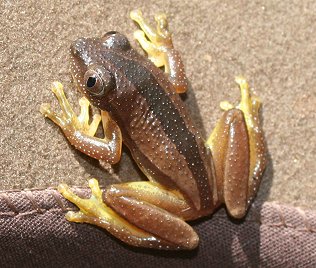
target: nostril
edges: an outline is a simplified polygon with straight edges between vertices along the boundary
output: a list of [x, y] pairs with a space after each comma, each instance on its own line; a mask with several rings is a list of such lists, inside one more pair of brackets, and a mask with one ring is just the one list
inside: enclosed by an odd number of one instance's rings
[[71, 44], [70, 49], [71, 55], [74, 56], [77, 54], [77, 50], [74, 44]]

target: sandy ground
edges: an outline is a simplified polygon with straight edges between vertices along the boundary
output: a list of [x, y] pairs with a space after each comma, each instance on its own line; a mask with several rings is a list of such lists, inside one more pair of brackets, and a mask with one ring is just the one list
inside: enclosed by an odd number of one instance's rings
[[59, 80], [64, 84], [70, 101], [77, 107], [79, 95], [72, 85], [68, 65], [68, 49], [71, 41], [83, 36], [88, 37], [99, 36], [110, 30], [120, 31], [128, 36], [135, 47], [139, 47], [132, 39], [132, 33], [138, 27], [128, 18], [129, 11], [135, 8], [141, 8], [147, 18], [151, 19], [156, 12], [164, 12], [168, 14], [175, 45], [182, 53], [191, 87], [186, 101], [198, 125], [204, 128], [205, 136], [210, 133], [221, 113], [218, 103], [223, 100], [238, 101], [239, 92], [234, 82], [234, 76], [241, 74], [245, 76], [262, 100], [264, 105], [263, 110], [264, 128], [269, 151], [269, 162], [258, 198], [313, 209], [316, 204], [315, 158], [316, 124], [314, 107], [316, 103], [316, 2], [312, 0], [300, 1], [154, 1], [67, 1], [49, 2], [4, 0], [1, 4], [0, 25], [0, 149], [0, 190], [55, 186], [63, 181], [73, 185], [86, 185], [87, 178], [94, 177], [100, 178], [103, 185], [122, 180], [137, 180], [141, 175], [128, 155], [124, 153], [122, 161], [113, 168], [119, 177], [114, 178], [95, 161], [88, 158], [71, 148], [57, 127], [39, 113], [39, 105], [44, 102], [52, 102], [57, 110], [57, 104], [50, 90], [52, 81]]

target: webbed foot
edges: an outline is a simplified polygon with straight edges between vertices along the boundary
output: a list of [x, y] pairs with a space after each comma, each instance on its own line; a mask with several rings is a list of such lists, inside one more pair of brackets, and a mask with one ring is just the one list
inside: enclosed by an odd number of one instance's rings
[[56, 124], [65, 132], [80, 131], [85, 134], [91, 136], [95, 135], [95, 133], [101, 120], [101, 116], [98, 114], [94, 114], [91, 124], [89, 124], [89, 108], [90, 104], [87, 98], [83, 97], [79, 100], [79, 104], [81, 107], [81, 111], [79, 116], [77, 117], [69, 103], [64, 93], [63, 86], [60, 82], [54, 82], [53, 84], [52, 91], [55, 95], [58, 100], [62, 110], [62, 112], [58, 114], [51, 110], [51, 105], [47, 103], [41, 104], [40, 111], [44, 116], [49, 118]]
[[88, 199], [83, 199], [81, 198], [71, 191], [67, 184], [60, 184], [58, 187], [58, 191], [67, 199], [74, 204], [79, 207], [80, 211], [78, 212], [69, 211], [66, 215], [67, 220], [74, 222], [83, 222], [94, 221], [93, 217], [94, 218], [98, 218], [111, 219], [110, 214], [112, 213], [111, 209], [106, 206], [103, 202], [102, 196], [102, 192], [96, 179], [89, 179], [89, 186], [91, 190], [91, 197]]
[[101, 112], [103, 125], [105, 136], [103, 139], [95, 137], [94, 136], [101, 121], [101, 114], [96, 114], [94, 115], [91, 123], [89, 123], [90, 118], [89, 113], [89, 108], [90, 104], [87, 98], [84, 97], [79, 100], [79, 104], [81, 107], [81, 111], [78, 117], [71, 107], [64, 93], [62, 84], [58, 82], [54, 82], [53, 85], [52, 90], [59, 102], [61, 109], [61, 113], [57, 113], [51, 110], [50, 104], [46, 103], [42, 104], [39, 111], [46, 117], [50, 119], [61, 128], [70, 143], [83, 153], [100, 160], [104, 160], [111, 164], [117, 163], [119, 161], [121, 153], [121, 145], [122, 141], [120, 129], [117, 125], [109, 116], [107, 112], [103, 111]]
[[154, 17], [157, 25], [155, 30], [147, 23], [145, 21], [140, 10], [135, 10], [129, 13], [131, 18], [139, 25], [141, 29], [134, 32], [134, 38], [140, 43], [141, 47], [145, 50], [148, 55], [148, 58], [158, 67], [164, 67], [165, 71], [169, 76], [169, 80], [174, 86], [176, 93], [182, 93], [186, 91], [188, 86], [187, 80], [184, 69], [183, 63], [180, 55], [178, 51], [174, 49], [171, 34], [168, 28], [168, 23], [167, 18], [165, 14], [158, 14]]

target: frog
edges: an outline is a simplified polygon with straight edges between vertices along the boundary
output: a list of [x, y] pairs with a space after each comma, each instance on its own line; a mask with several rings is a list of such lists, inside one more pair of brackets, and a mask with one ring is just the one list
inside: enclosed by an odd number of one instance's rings
[[[101, 37], [91, 38], [79, 38], [70, 45], [70, 69], [75, 85], [84, 96], [78, 101], [81, 109], [79, 115], [74, 112], [64, 93], [63, 84], [54, 81], [52, 89], [60, 104], [61, 112], [55, 112], [48, 103], [41, 104], [40, 112], [59, 126], [70, 144], [83, 153], [93, 158], [113, 165], [119, 162], [122, 154], [122, 144], [126, 145], [136, 163], [148, 180], [112, 184], [101, 190], [97, 179], [87, 181], [92, 192], [90, 198], [81, 198], [67, 185], [62, 183], [57, 187], [62, 196], [77, 206], [80, 211], [68, 211], [65, 218], [71, 222], [92, 224], [103, 228], [116, 238], [131, 246], [167, 250], [193, 250], [199, 245], [199, 237], [190, 222], [213, 214], [223, 205], [231, 217], [238, 219], [244, 218], [258, 190], [266, 164], [266, 146], [259, 112], [262, 105], [260, 99], [253, 93], [244, 77], [239, 76], [235, 79], [241, 93], [240, 103], [236, 106], [226, 101], [219, 103], [224, 112], [208, 139], [204, 139], [194, 123], [180, 95], [186, 92], [189, 86], [180, 52], [174, 48], [166, 14], [155, 14], [156, 28], [147, 22], [140, 10], [133, 10], [130, 14], [131, 19], [140, 27], [134, 33], [134, 37], [146, 53], [141, 54], [133, 48], [126, 36], [116, 31], [109, 31]], [[101, 123], [103, 127], [104, 137], [97, 137], [96, 132]], [[97, 108], [100, 112], [91, 116], [90, 106]]]

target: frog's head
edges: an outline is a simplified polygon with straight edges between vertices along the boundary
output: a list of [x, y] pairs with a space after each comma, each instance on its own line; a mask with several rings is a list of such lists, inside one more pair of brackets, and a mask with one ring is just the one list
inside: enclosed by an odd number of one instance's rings
[[101, 105], [110, 92], [116, 89], [117, 85], [116, 80], [117, 80], [116, 69], [111, 63], [111, 59], [109, 57], [109, 52], [114, 51], [118, 53], [132, 49], [128, 40], [124, 35], [114, 31], [106, 33], [102, 38], [81, 38], [75, 41], [71, 46], [70, 70], [72, 74], [73, 78], [79, 89], [89, 100], [94, 106], [102, 109]]

